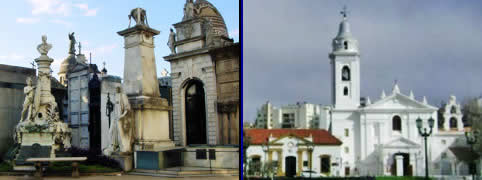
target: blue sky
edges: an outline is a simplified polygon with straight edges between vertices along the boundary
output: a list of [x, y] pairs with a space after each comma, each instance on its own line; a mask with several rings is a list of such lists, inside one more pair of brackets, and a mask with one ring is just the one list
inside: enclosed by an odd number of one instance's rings
[[[68, 33], [75, 32], [76, 40], [82, 42], [82, 52], [88, 59], [88, 54], [92, 51], [92, 61], [102, 68], [102, 62], [105, 61], [109, 74], [117, 75], [122, 77], [124, 60], [123, 38], [116, 33], [128, 27], [128, 15], [131, 9], [138, 7], [146, 8], [148, 21], [151, 27], [162, 32], [155, 38], [155, 52], [158, 76], [160, 75], [161, 70], [165, 68], [170, 72], [170, 64], [162, 59], [171, 52], [166, 45], [169, 29], [174, 24], [181, 21], [183, 14], [184, 0], [104, 0], [100, 1], [90, 0], [20, 0], [2, 2], [0, 9], [2, 16], [2, 27], [0, 31], [0, 64], [4, 64], [27, 67], [31, 67], [30, 63], [40, 55], [35, 48], [41, 43], [41, 35], [45, 34], [53, 47], [48, 55], [55, 60], [52, 66], [56, 78], [60, 63], [68, 56], [68, 48], [69, 44]], [[222, 13], [230, 35], [235, 42], [239, 42], [239, 2], [235, 0], [208, 0]]]
[[456, 95], [458, 103], [469, 97], [477, 97], [482, 95], [482, 1], [421, 0], [373, 0], [367, 1], [349, 0], [243, 0], [243, 47], [243, 80], [243, 110], [244, 120], [253, 122], [256, 116], [256, 109], [269, 100], [276, 106], [304, 102], [327, 105], [331, 105], [331, 72], [328, 55], [332, 49], [331, 44], [337, 33], [339, 24], [342, 18], [339, 12], [345, 4], [350, 12], [348, 16], [353, 36], [358, 39], [361, 53], [361, 97], [369, 96], [372, 102], [379, 100], [382, 90], [390, 94], [395, 80], [397, 80], [402, 93], [408, 94], [411, 89], [418, 101], [425, 95], [431, 105], [439, 106], [441, 101], [447, 101], [451, 94]]

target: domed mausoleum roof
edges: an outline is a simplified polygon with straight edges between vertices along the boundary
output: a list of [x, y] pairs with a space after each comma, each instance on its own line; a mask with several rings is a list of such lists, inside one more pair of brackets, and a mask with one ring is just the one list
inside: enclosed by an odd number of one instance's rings
[[203, 18], [209, 21], [210, 21], [211, 24], [214, 31], [219, 36], [229, 37], [226, 25], [224, 20], [222, 16], [215, 6], [206, 0], [197, 0], [194, 4], [197, 10], [197, 17]]
[[63, 61], [62, 61], [59, 71], [59, 73], [67, 73], [71, 67], [77, 63], [77, 61], [74, 55], [70, 55]]

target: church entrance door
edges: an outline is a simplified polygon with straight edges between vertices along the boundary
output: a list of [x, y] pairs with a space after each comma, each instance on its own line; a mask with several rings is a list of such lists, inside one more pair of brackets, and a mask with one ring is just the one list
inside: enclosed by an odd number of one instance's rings
[[395, 153], [393, 156], [393, 162], [391, 170], [392, 175], [395, 176], [396, 176], [397, 167], [396, 156], [399, 155], [403, 156], [403, 176], [411, 176], [413, 175], [412, 170], [413, 172], [412, 165], [410, 165], [410, 155], [407, 153]]
[[202, 81], [196, 80], [191, 80], [187, 85], [185, 96], [186, 133], [186, 144], [188, 145], [203, 144], [207, 144], [206, 121], [205, 95]]
[[285, 158], [285, 175], [288, 177], [294, 177], [296, 174], [296, 157], [292, 156], [290, 156]]

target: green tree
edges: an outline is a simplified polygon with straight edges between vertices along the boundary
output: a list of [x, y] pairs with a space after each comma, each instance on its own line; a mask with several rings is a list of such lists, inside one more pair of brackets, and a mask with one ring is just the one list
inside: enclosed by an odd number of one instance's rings
[[463, 101], [462, 106], [463, 119], [464, 123], [467, 123], [471, 125], [473, 131], [477, 130], [481, 133], [479, 133], [479, 137], [477, 137], [478, 141], [478, 143], [474, 145], [474, 148], [476, 152], [482, 152], [482, 148], [481, 143], [482, 139], [482, 98], [467, 98], [467, 99]]

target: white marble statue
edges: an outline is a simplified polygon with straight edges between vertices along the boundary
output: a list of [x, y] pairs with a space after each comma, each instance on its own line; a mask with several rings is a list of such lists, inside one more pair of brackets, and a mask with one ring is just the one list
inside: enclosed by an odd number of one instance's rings
[[176, 39], [176, 35], [171, 27], [170, 32], [168, 42], [167, 44], [171, 51], [171, 54], [176, 54], [176, 51], [174, 43], [175, 43]]
[[[26, 119], [30, 120], [32, 116], [33, 112], [34, 93], [35, 88], [36, 87], [32, 86], [32, 80], [29, 76], [26, 81], [27, 85], [27, 86], [24, 87], [24, 94], [26, 95], [23, 106], [23, 110], [22, 110], [20, 122], [22, 122]], [[24, 114], [27, 113], [27, 115], [25, 119], [24, 118]]]
[[52, 45], [47, 43], [47, 41], [46, 43], [47, 37], [48, 36], [44, 35], [42, 37], [42, 44], [38, 45], [37, 48], [38, 52], [42, 55], [47, 55], [49, 50], [52, 48]]
[[131, 109], [127, 96], [120, 87], [117, 89], [119, 96], [120, 94], [120, 114], [119, 118], [117, 122], [118, 129], [122, 145], [121, 146], [121, 152], [129, 153], [132, 152], [133, 132], [134, 127], [132, 126], [134, 125], [132, 121], [133, 121], [130, 115]]
[[186, 0], [186, 3], [184, 9], [184, 15], [183, 20], [188, 20], [193, 18], [195, 13], [194, 5], [193, 0]]

